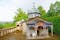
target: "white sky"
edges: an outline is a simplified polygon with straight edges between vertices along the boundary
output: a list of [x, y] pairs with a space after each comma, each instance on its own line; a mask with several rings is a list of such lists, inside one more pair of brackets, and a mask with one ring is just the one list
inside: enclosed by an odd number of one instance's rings
[[43, 8], [47, 11], [49, 9], [50, 3], [55, 3], [56, 1], [60, 1], [58, 0], [0, 0], [0, 21], [5, 21], [3, 22], [8, 21], [13, 21], [13, 18], [17, 9], [19, 8], [23, 8], [23, 10], [27, 10], [31, 8], [32, 8], [33, 2], [36, 2], [36, 6], [40, 6], [39, 5], [43, 6]]

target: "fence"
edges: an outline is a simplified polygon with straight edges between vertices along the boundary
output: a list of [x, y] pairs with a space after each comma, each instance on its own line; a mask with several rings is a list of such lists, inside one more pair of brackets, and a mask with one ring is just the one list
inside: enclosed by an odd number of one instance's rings
[[20, 27], [16, 27], [12, 28], [0, 29], [0, 37], [5, 35], [9, 33], [11, 33], [17, 30], [20, 30]]

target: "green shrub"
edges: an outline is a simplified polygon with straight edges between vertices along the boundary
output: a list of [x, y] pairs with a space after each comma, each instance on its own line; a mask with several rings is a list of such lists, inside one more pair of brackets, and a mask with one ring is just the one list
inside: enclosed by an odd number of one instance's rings
[[52, 17], [46, 17], [45, 19], [48, 21], [53, 23], [54, 33], [60, 35], [60, 16], [56, 16]]

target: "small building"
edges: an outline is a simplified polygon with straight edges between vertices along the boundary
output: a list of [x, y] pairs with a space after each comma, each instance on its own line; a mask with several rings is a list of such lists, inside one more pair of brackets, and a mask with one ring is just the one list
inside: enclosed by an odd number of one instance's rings
[[51, 36], [53, 36], [53, 27], [52, 23], [48, 22], [44, 20], [39, 17], [37, 17], [29, 19], [26, 23], [27, 27], [26, 28], [26, 35], [28, 39], [32, 39], [39, 38], [37, 39], [42, 38], [49, 38], [50, 37], [49, 34], [49, 30], [47, 29], [51, 28]]
[[51, 31], [51, 36], [53, 36], [53, 24], [51, 22], [47, 22], [47, 21], [41, 18], [40, 17], [40, 13], [34, 6], [31, 12], [29, 9], [28, 15], [28, 19], [19, 23], [17, 26], [20, 25], [20, 28], [26, 36], [27, 39], [38, 39], [49, 38], [50, 36], [48, 31], [50, 30], [48, 30], [50, 27]]

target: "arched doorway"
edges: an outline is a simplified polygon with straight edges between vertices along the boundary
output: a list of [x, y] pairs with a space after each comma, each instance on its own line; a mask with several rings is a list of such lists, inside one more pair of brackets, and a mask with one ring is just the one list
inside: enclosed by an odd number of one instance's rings
[[38, 26], [37, 29], [37, 34], [39, 37], [40, 33], [40, 32], [43, 28], [43, 26]]

